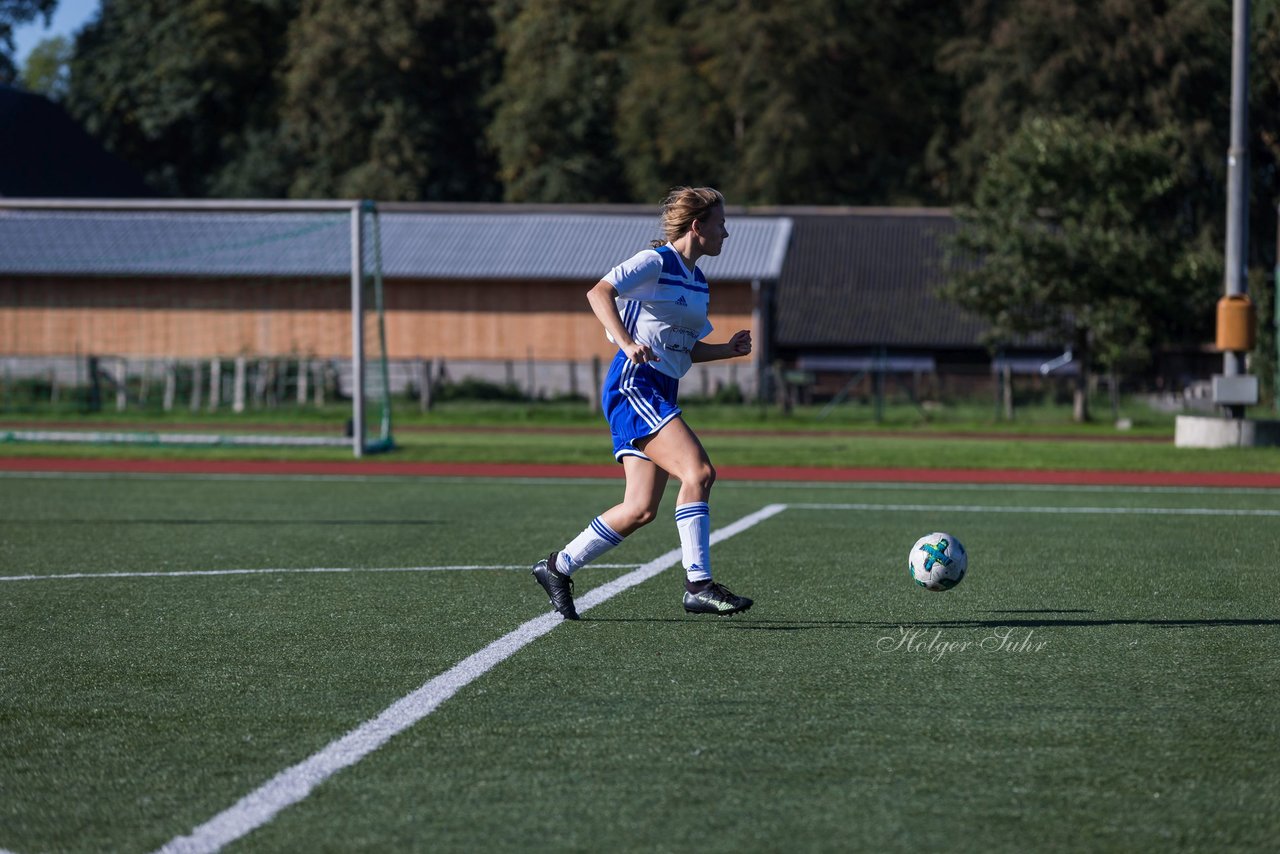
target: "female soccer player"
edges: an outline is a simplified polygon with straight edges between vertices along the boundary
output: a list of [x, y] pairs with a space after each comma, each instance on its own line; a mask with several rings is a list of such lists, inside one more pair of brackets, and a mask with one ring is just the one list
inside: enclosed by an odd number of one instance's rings
[[531, 573], [550, 597], [550, 605], [566, 619], [579, 620], [572, 596], [572, 574], [622, 542], [625, 537], [654, 519], [670, 475], [681, 482], [675, 512], [686, 576], [683, 606], [688, 613], [734, 614], [750, 608], [753, 600], [735, 595], [712, 579], [709, 552], [709, 495], [716, 474], [700, 441], [684, 421], [676, 401], [679, 382], [694, 363], [749, 355], [752, 347], [750, 330], [737, 331], [726, 343], [710, 344], [703, 340], [713, 329], [708, 320], [709, 286], [697, 263], [701, 257], [719, 255], [726, 237], [724, 198], [716, 189], [680, 187], [670, 192], [661, 211], [666, 244], [659, 241], [614, 268], [587, 293], [588, 302], [618, 350], [611, 364], [602, 394], [603, 409], [612, 433], [615, 457], [625, 468], [624, 500], [598, 516], [573, 540], [535, 565]]

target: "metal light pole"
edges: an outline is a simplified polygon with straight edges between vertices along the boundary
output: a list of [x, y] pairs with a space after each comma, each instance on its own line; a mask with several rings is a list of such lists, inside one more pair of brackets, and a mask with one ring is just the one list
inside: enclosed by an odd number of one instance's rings
[[[1225, 252], [1225, 297], [1219, 313], [1219, 339], [1224, 341], [1222, 308], [1247, 306], [1248, 173], [1248, 92], [1249, 0], [1233, 0], [1232, 90], [1231, 95], [1230, 143], [1228, 152], [1227, 225]], [[1257, 378], [1244, 375], [1242, 345], [1234, 343], [1223, 347], [1223, 374], [1213, 378], [1214, 402], [1224, 406], [1233, 419], [1243, 419], [1245, 406], [1257, 403]]]
[[[1247, 290], [1248, 180], [1248, 46], [1249, 0], [1233, 0], [1232, 90], [1228, 166], [1225, 290], [1226, 295], [1244, 294]], [[1240, 361], [1236, 353], [1228, 352], [1224, 354], [1224, 374], [1230, 376], [1240, 373]]]

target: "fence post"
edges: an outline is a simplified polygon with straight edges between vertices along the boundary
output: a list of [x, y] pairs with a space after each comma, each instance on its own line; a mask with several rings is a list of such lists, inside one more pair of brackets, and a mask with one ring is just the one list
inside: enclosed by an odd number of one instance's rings
[[172, 360], [166, 360], [164, 363], [164, 376], [163, 411], [168, 412], [172, 411], [175, 402], [176, 394], [176, 363]]
[[601, 406], [602, 378], [601, 372], [602, 368], [601, 357], [597, 354], [592, 356], [591, 365], [592, 385], [590, 393], [588, 394], [590, 410], [592, 413], [599, 414]]
[[117, 362], [115, 379], [116, 403], [116, 407], [117, 411], [125, 411], [127, 408], [127, 377], [128, 369], [127, 362], [122, 356]]
[[316, 361], [312, 363], [314, 391], [314, 404], [317, 408], [321, 408], [325, 405], [326, 393], [325, 387], [327, 379], [326, 378], [325, 363], [322, 361]]
[[792, 405], [790, 391], [783, 375], [783, 364], [781, 360], [773, 360], [771, 374], [771, 380], [778, 405], [781, 412], [788, 415], [791, 413]]
[[200, 410], [202, 403], [201, 396], [204, 385], [203, 380], [203, 363], [200, 359], [196, 359], [193, 364], [192, 369], [192, 382], [190, 404], [190, 411], [194, 413]]
[[1012, 373], [1010, 361], [1006, 359], [1004, 364], [1002, 373], [1003, 381], [1003, 410], [1005, 420], [1010, 421], [1014, 420], [1014, 400], [1012, 382]]
[[210, 361], [209, 394], [209, 401], [208, 406], [210, 411], [216, 411], [219, 405], [221, 396], [221, 359], [215, 358]]
[[296, 403], [300, 406], [304, 406], [308, 400], [308, 382], [310, 371], [309, 361], [304, 357], [300, 356], [297, 361], [297, 374]]
[[234, 364], [233, 387], [233, 400], [232, 404], [233, 412], [240, 413], [244, 411], [246, 402], [246, 359], [244, 355], [238, 355], [235, 359]]
[[97, 356], [89, 356], [88, 361], [88, 412], [100, 412], [102, 408], [102, 378], [99, 365], [97, 365]]
[[143, 359], [142, 364], [141, 376], [137, 401], [140, 407], [145, 408], [148, 398], [150, 381], [151, 381], [151, 359]]
[[420, 412], [429, 412], [433, 406], [434, 360], [420, 360], [416, 361], [416, 367], [419, 403]]

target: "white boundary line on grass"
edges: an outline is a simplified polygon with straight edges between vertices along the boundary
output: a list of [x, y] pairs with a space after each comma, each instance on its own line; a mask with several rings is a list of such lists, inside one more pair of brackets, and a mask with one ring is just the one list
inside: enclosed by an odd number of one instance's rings
[[[337, 772], [357, 762], [427, 716], [457, 692], [563, 622], [558, 614], [548, 613], [531, 620], [431, 680], [315, 754], [280, 773], [224, 811], [194, 829], [189, 835], [176, 837], [157, 851], [167, 854], [214, 852], [271, 821], [280, 811], [306, 798], [312, 790]], [[575, 601], [579, 612], [590, 609], [662, 572], [680, 560], [681, 550], [677, 548], [612, 581], [596, 587]], [[712, 544], [732, 537], [787, 509], [787, 504], [771, 504], [712, 533]]]
[[[1141, 515], [1164, 516], [1276, 517], [1280, 517], [1280, 509], [1176, 508], [1143, 508], [1137, 507], [978, 505], [849, 503], [813, 503], [798, 502], [780, 506], [791, 509], [844, 511], [981, 513], [988, 514], [1019, 513], [1057, 515]], [[527, 569], [522, 565], [442, 565], [437, 566], [370, 568], [275, 568], [173, 571], [144, 571], [0, 576], [0, 582], [170, 577], [227, 576], [277, 574], [334, 574], [457, 571], [511, 571]], [[593, 564], [599, 568], [635, 568], [636, 564]]]
[[821, 510], [853, 510], [898, 512], [903, 511], [974, 513], [1088, 514], [1129, 515], [1251, 516], [1280, 517], [1280, 509], [1167, 508], [1102, 507], [1094, 506], [1001, 506], [921, 504], [823, 503], [798, 503], [788, 504], [790, 509]]
[[[442, 565], [436, 566], [367, 568], [340, 567], [328, 568], [272, 568], [174, 571], [116, 571], [93, 573], [40, 574], [0, 576], [0, 582], [60, 580], [138, 578], [220, 576], [275, 574], [314, 574], [405, 573], [458, 571], [528, 571], [529, 565]], [[634, 569], [636, 564], [602, 564], [592, 564], [597, 568]]]

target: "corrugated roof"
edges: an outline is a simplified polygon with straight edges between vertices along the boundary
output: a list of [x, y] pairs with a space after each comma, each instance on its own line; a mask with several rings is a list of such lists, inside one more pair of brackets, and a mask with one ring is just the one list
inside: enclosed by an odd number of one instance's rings
[[322, 276], [350, 274], [350, 218], [346, 212], [293, 214], [279, 213], [90, 211], [82, 212], [0, 210], [0, 274], [75, 275], [285, 275]]
[[[139, 212], [135, 211], [85, 212], [0, 210], [0, 274], [256, 276], [345, 275], [350, 271], [348, 213]], [[537, 213], [441, 213], [393, 212], [379, 214], [383, 272], [386, 278], [595, 279], [660, 236], [657, 216]], [[772, 279], [780, 275], [790, 234], [790, 221], [784, 217], [744, 217], [729, 221], [730, 237], [722, 256], [702, 259], [700, 264], [710, 279]]]
[[794, 215], [791, 247], [778, 284], [775, 343], [786, 348], [860, 348], [882, 346], [927, 348], [974, 347], [987, 327], [985, 322], [941, 299], [936, 292], [947, 278], [944, 240], [957, 229], [954, 219], [944, 211], [921, 209], [902, 212], [881, 209], [818, 215]]
[[[422, 214], [396, 213], [383, 215], [384, 271], [386, 275], [480, 278], [598, 278], [613, 266], [661, 237], [657, 216], [578, 214]], [[774, 279], [781, 273], [790, 233], [790, 221], [783, 217], [736, 219], [729, 222], [730, 235], [722, 255], [698, 261], [709, 279]]]

